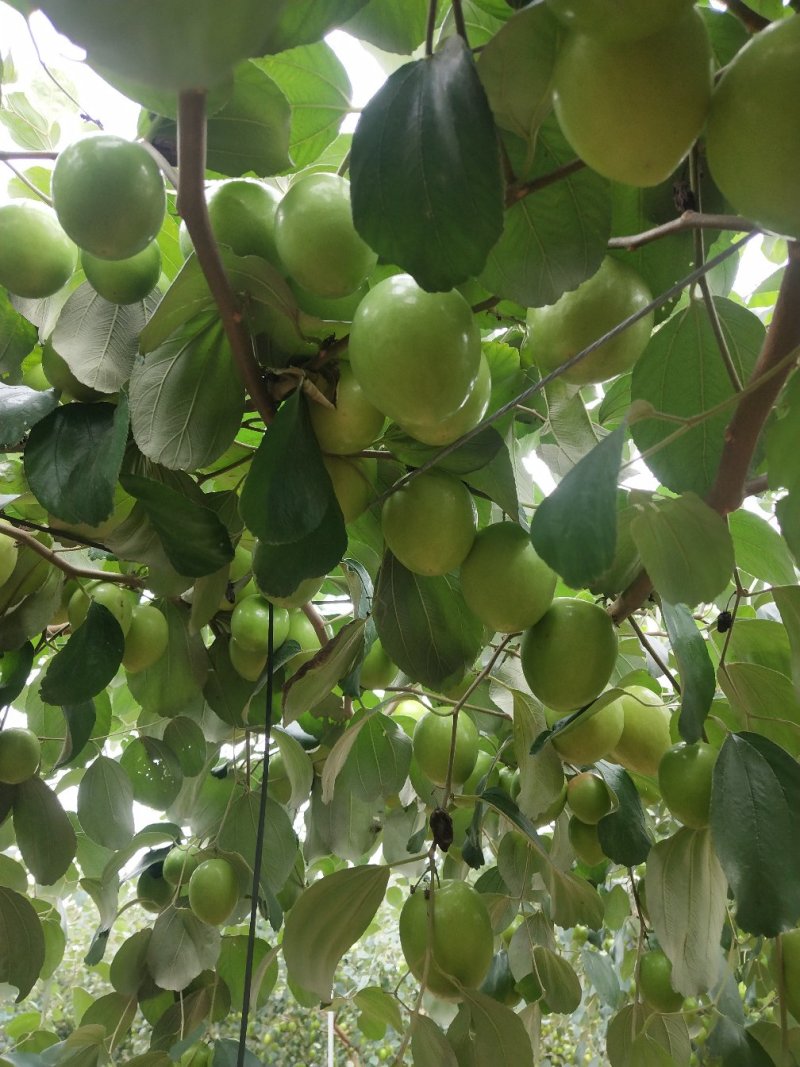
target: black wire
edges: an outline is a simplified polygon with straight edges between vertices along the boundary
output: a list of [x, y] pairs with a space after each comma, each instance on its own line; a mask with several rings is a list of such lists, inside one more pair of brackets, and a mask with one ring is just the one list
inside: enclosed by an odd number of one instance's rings
[[250, 1004], [252, 977], [254, 966], [255, 948], [264, 836], [266, 825], [266, 806], [268, 791], [269, 757], [269, 749], [273, 702], [273, 604], [269, 601], [268, 612], [268, 637], [265, 730], [263, 765], [257, 836], [255, 845], [251, 911], [250, 915], [243, 992], [242, 1016], [237, 1054], [237, 1067], [244, 1067]]

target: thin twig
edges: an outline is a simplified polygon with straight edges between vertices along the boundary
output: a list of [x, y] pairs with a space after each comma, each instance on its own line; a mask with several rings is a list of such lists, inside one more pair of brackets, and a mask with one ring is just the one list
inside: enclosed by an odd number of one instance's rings
[[0, 162], [6, 162], [10, 160], [55, 160], [59, 153], [55, 151], [4, 150], [0, 152]]
[[57, 88], [78, 110], [82, 118], [96, 126], [100, 130], [104, 129], [103, 123], [94, 118], [83, 108], [81, 104], [66, 88], [55, 76], [45, 62], [42, 56], [30, 23], [26, 20], [27, 31], [39, 63], [47, 76]]
[[150, 141], [146, 139], [141, 139], [138, 143], [151, 155], [166, 178], [176, 190], [179, 186], [179, 176], [178, 171]]
[[130, 575], [112, 572], [70, 563], [47, 546], [42, 544], [34, 535], [9, 523], [0, 521], [0, 533], [13, 539], [27, 546], [44, 559], [70, 577], [96, 580], [124, 585], [134, 589], [142, 588], [144, 583], [140, 578]]
[[681, 690], [678, 682], [634, 617], [630, 617], [628, 620], [634, 630], [641, 645], [649, 654], [662, 673], [669, 681], [676, 693], [680, 696]]
[[759, 228], [755, 223], [735, 215], [719, 214], [706, 214], [696, 211], [687, 211], [675, 219], [637, 234], [611, 238], [608, 243], [608, 248], [634, 251], [651, 242], [681, 232], [700, 229], [714, 229], [746, 233], [758, 232]]
[[2, 161], [24, 185], [38, 198], [52, 208], [53, 202], [51, 198], [34, 184], [27, 176], [16, 168], [8, 159]]
[[505, 206], [510, 207], [535, 192], [561, 180], [584, 168], [587, 164], [581, 159], [577, 158], [535, 179], [511, 186], [506, 190]]

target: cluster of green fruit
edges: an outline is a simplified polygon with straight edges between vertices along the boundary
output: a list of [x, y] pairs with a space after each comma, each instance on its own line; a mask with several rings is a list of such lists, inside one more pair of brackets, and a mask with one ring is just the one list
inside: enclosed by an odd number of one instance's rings
[[133, 592], [116, 583], [99, 581], [75, 589], [69, 597], [67, 604], [67, 619], [73, 631], [77, 630], [85, 620], [91, 603], [96, 603], [107, 609], [117, 621], [125, 639], [122, 664], [129, 673], [136, 673], [144, 670], [156, 663], [167, 650], [169, 633], [166, 618], [152, 603], [146, 601], [140, 602]]
[[140, 873], [137, 885], [137, 897], [141, 905], [149, 911], [158, 912], [184, 894], [188, 894], [189, 907], [200, 920], [212, 926], [222, 925], [230, 919], [241, 896], [239, 878], [233, 865], [224, 858], [207, 854], [195, 845], [175, 845], [159, 863], [149, 865]]
[[704, 19], [691, 0], [641, 3], [636, 0], [548, 0], [549, 6], [568, 29], [557, 60], [554, 76], [554, 104], [561, 127], [577, 154], [596, 171], [616, 181], [636, 186], [652, 186], [669, 178], [705, 127], [708, 162], [713, 179], [737, 211], [761, 226], [791, 236], [800, 236], [800, 214], [795, 185], [800, 156], [796, 135], [796, 109], [785, 104], [800, 91], [800, 25], [794, 17], [776, 22], [758, 34], [736, 54], [715, 87], [712, 75], [712, 48]]

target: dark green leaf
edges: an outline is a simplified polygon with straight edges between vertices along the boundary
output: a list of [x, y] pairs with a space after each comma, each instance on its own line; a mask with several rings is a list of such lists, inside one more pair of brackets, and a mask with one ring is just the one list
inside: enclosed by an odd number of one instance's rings
[[86, 770], [78, 791], [78, 816], [83, 830], [93, 841], [109, 849], [115, 850], [128, 844], [134, 835], [133, 790], [128, 777], [117, 761], [101, 755]]
[[246, 680], [234, 669], [230, 661], [227, 636], [218, 636], [209, 649], [210, 670], [203, 691], [203, 695], [209, 706], [220, 719], [232, 726], [243, 726], [243, 715], [255, 687], [255, 683]]
[[777, 502], [775, 511], [783, 536], [796, 560], [800, 563], [800, 491], [795, 489]]
[[[442, 458], [436, 466], [440, 469], [458, 475], [464, 475], [476, 472], [484, 468], [503, 449], [503, 439], [494, 427], [488, 426], [453, 452]], [[382, 440], [395, 457], [404, 464], [418, 466], [434, 457], [440, 449], [424, 444], [407, 435], [398, 426], [390, 426]]]
[[[275, 893], [282, 888], [292, 869], [297, 851], [297, 839], [287, 812], [275, 801], [268, 797], [266, 802], [267, 811], [263, 844], [264, 850], [261, 874], [261, 883], [263, 888]], [[253, 871], [256, 844], [260, 798], [260, 792], [249, 792], [237, 799], [230, 807], [219, 833], [218, 844], [222, 850], [239, 854]]]
[[187, 777], [195, 777], [204, 769], [206, 762], [206, 742], [202, 727], [196, 722], [186, 716], [179, 716], [169, 721], [164, 732], [164, 741], [177, 757], [183, 775]]
[[254, 573], [258, 587], [265, 594], [279, 597], [291, 595], [303, 580], [328, 573], [340, 562], [347, 550], [347, 533], [339, 505], [333, 498], [319, 526], [298, 541], [272, 545], [261, 542], [254, 566]]
[[128, 408], [126, 398], [122, 395], [117, 405], [72, 403], [59, 407], [36, 425], [31, 432], [24, 454], [25, 472], [31, 489], [44, 508], [65, 522], [97, 525], [111, 514], [114, 504], [114, 493], [128, 437]]
[[43, 885], [53, 885], [65, 874], [76, 853], [76, 836], [71, 823], [53, 790], [39, 778], [35, 776], [17, 786], [13, 809], [13, 819], [16, 841], [24, 862], [37, 882]]
[[53, 390], [37, 391], [24, 386], [8, 386], [0, 383], [0, 447], [9, 448], [19, 444], [28, 432], [33, 427], [58, 406], [58, 394]]
[[237, 176], [250, 172], [263, 176], [279, 173], [290, 167], [289, 149], [290, 109], [289, 102], [274, 81], [253, 62], [245, 62], [235, 69], [233, 94], [223, 107], [208, 119], [207, 128], [207, 166], [226, 175]]
[[350, 673], [355, 662], [363, 658], [366, 624], [364, 619], [354, 619], [342, 627], [311, 660], [303, 664], [291, 677], [284, 688], [282, 707], [285, 724], [294, 721], [307, 710], [311, 710], [323, 701], [339, 681]]
[[344, 31], [355, 37], [366, 41], [383, 51], [409, 56], [424, 41], [428, 0], [369, 0], [362, 9], [343, 26]]
[[[694, 301], [686, 309], [677, 312], [655, 333], [632, 372], [631, 399], [649, 402], [659, 412], [678, 418], [692, 417], [734, 397], [734, 390], [722, 359], [703, 301]], [[708, 491], [715, 478], [725, 439], [724, 432], [733, 407], [724, 409], [684, 432], [666, 445], [645, 458], [647, 465], [662, 483], [675, 492], [691, 490], [701, 495]], [[742, 382], [748, 379], [764, 339], [764, 327], [756, 315], [740, 305], [717, 297], [714, 302], [733, 363]], [[638, 449], [644, 453], [675, 433], [675, 422], [646, 417], [633, 423], [631, 432]]]
[[711, 808], [711, 824], [714, 846], [737, 904], [736, 922], [747, 932], [772, 938], [795, 926], [800, 916], [800, 852], [796, 847], [800, 826], [800, 766], [782, 749], [766, 738], [747, 733], [729, 736], [723, 745], [714, 768]]
[[14, 380], [19, 378], [21, 361], [34, 349], [37, 338], [37, 332], [33, 324], [19, 313], [10, 301], [6, 292], [3, 288], [0, 292], [0, 377]]
[[627, 429], [623, 424], [594, 447], [561, 481], [555, 491], [537, 507], [531, 525], [531, 541], [538, 555], [573, 588], [583, 588], [605, 571], [613, 562], [616, 544], [617, 518], [617, 483]]
[[645, 822], [640, 796], [631, 778], [625, 770], [601, 759], [596, 765], [607, 785], [616, 795], [618, 807], [599, 821], [597, 828], [599, 840], [604, 853], [615, 862], [627, 867], [632, 867], [645, 862], [652, 844]]
[[25, 998], [38, 978], [45, 961], [45, 942], [41, 923], [34, 908], [26, 897], [8, 888], [0, 887], [0, 980], [18, 988], [17, 1002]]
[[773, 590], [773, 596], [788, 636], [791, 654], [792, 674], [796, 691], [800, 694], [800, 588], [793, 586]]
[[374, 804], [361, 802], [344, 788], [335, 788], [333, 799], [328, 805], [322, 801], [322, 783], [316, 777], [312, 786], [310, 803], [306, 816], [306, 839], [304, 845], [304, 853], [308, 863], [329, 854], [356, 863], [374, 847], [375, 829], [373, 818]]
[[65, 766], [81, 755], [86, 744], [94, 732], [97, 716], [94, 700], [90, 700], [79, 704], [63, 706], [62, 710], [67, 724], [67, 732], [63, 749], [59, 757], [56, 767]]
[[180, 574], [195, 577], [212, 574], [233, 560], [234, 552], [227, 530], [214, 511], [158, 481], [133, 475], [123, 475], [121, 480], [125, 490], [138, 500], [158, 535], [170, 562]]
[[502, 229], [503, 187], [494, 121], [469, 51], [460, 37], [452, 37], [431, 57], [407, 64], [393, 74], [365, 108], [353, 138], [350, 172], [354, 222], [360, 234], [386, 261], [402, 266], [427, 290], [446, 290], [480, 272]]
[[683, 605], [675, 605], [662, 600], [662, 614], [674, 655], [678, 665], [681, 687], [681, 707], [678, 726], [681, 737], [688, 743], [699, 741], [703, 735], [703, 724], [710, 709], [715, 691], [715, 676], [707, 645], [688, 608]]
[[124, 649], [124, 634], [114, 615], [102, 605], [92, 601], [84, 622], [70, 637], [65, 645], [50, 661], [41, 683], [40, 694], [43, 701], [50, 704], [78, 704], [91, 699], [107, 686], [119, 669]]
[[25, 642], [19, 649], [0, 652], [0, 708], [6, 708], [17, 698], [27, 684], [33, 661], [34, 652], [33, 645], [29, 642]]
[[381, 798], [386, 799], [400, 791], [407, 778], [411, 759], [411, 739], [388, 717], [379, 714], [371, 717], [360, 731], [349, 753], [341, 774], [342, 784], [365, 802], [373, 802]]
[[283, 11], [270, 37], [266, 51], [270, 53], [278, 53], [291, 48], [321, 40], [327, 33], [341, 25], [367, 3], [367, 0], [294, 0]]
[[[504, 446], [481, 468], [463, 475], [462, 479], [468, 486], [485, 494], [500, 507], [502, 511], [513, 518], [521, 517], [513, 461], [508, 446]], [[515, 447], [512, 440], [511, 448]]]
[[453, 576], [425, 577], [411, 573], [387, 550], [381, 565], [373, 604], [374, 620], [383, 647], [391, 659], [414, 680], [436, 689], [448, 680], [457, 681], [474, 661], [483, 643], [483, 626], [471, 613], [464, 602], [457, 579]]

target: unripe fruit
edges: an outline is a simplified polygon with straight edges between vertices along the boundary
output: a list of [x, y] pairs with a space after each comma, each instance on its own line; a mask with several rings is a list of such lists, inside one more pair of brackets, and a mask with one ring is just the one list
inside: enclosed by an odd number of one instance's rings
[[309, 403], [309, 412], [315, 435], [323, 452], [336, 455], [345, 455], [359, 452], [369, 446], [380, 433], [386, 418], [366, 397], [349, 364], [342, 362], [339, 369], [339, 377], [335, 397], [335, 408], [331, 410], [318, 403]]
[[419, 421], [410, 416], [403, 420], [401, 427], [408, 435], [423, 443], [434, 446], [443, 446], [451, 443], [476, 426], [485, 415], [490, 402], [492, 381], [490, 368], [485, 356], [481, 354], [477, 377], [473, 386], [462, 406], [450, 416], [431, 422]]
[[679, 1011], [683, 1003], [683, 996], [674, 990], [671, 985], [672, 963], [660, 949], [652, 949], [642, 956], [639, 963], [639, 975], [638, 979], [639, 989], [645, 1001], [658, 1012], [669, 1013]]
[[171, 886], [176, 887], [186, 884], [199, 864], [203, 852], [195, 845], [176, 845], [167, 854], [163, 862], [162, 876]]
[[[438, 714], [432, 711], [420, 719], [414, 731], [413, 740], [414, 755], [422, 772], [437, 786], [444, 786], [446, 779], [452, 740], [453, 716], [448, 714]], [[463, 712], [459, 714], [456, 730], [456, 740], [451, 781], [453, 785], [460, 785], [468, 779], [476, 763], [478, 751], [478, 730], [467, 714]]]
[[470, 492], [460, 480], [444, 472], [432, 470], [421, 475], [389, 496], [382, 509], [381, 522], [384, 538], [389, 549], [404, 566], [415, 573], [428, 576], [442, 575], [454, 570], [464, 561], [475, 540], [476, 513]]
[[665, 28], [692, 5], [692, 0], [548, 0], [548, 5], [555, 15], [569, 28], [612, 44], [638, 40], [656, 33]]
[[569, 840], [578, 859], [590, 867], [600, 864], [607, 858], [599, 841], [596, 825], [583, 822], [575, 816], [571, 816], [568, 825], [568, 832]]
[[246, 179], [235, 178], [225, 181], [214, 187], [208, 199], [208, 209], [212, 230], [217, 241], [221, 244], [230, 247], [236, 256], [258, 255], [276, 266], [280, 263], [275, 243], [275, 216], [281, 197], [279, 192], [262, 182]]
[[[269, 604], [262, 596], [256, 594], [247, 597], [237, 603], [231, 616], [231, 634], [241, 649], [248, 652], [263, 654], [267, 652], [269, 635]], [[273, 608], [273, 646], [276, 650], [286, 640], [289, 630], [289, 612], [283, 608]]]
[[189, 882], [189, 902], [192, 910], [198, 918], [210, 925], [222, 925], [230, 916], [239, 898], [238, 880], [234, 868], [224, 858], [208, 859], [200, 864], [191, 875]]
[[152, 604], [138, 604], [133, 607], [129, 629], [126, 635], [122, 663], [126, 670], [133, 673], [146, 669], [156, 663], [166, 651], [169, 638], [169, 628], [165, 616]]
[[157, 243], [153, 241], [137, 254], [129, 258], [118, 260], [101, 259], [85, 251], [81, 253], [81, 265], [88, 281], [100, 296], [113, 303], [125, 305], [142, 301], [151, 293], [158, 283], [161, 272], [161, 252]]
[[672, 745], [670, 733], [670, 711], [663, 703], [661, 697], [648, 688], [641, 686], [629, 686], [617, 700], [623, 711], [624, 723], [622, 733], [609, 758], [619, 763], [630, 771], [653, 777], [657, 775], [661, 758]]
[[55, 293], [65, 285], [75, 269], [77, 250], [62, 229], [54, 213], [43, 205], [26, 200], [3, 205], [0, 209], [0, 285], [19, 296], [34, 299], [45, 298]]
[[[622, 706], [615, 700], [596, 711], [591, 707], [566, 729], [553, 735], [552, 740], [553, 747], [565, 761], [577, 765], [586, 765], [593, 764], [611, 752], [621, 736], [624, 722]], [[561, 712], [554, 712], [547, 715], [548, 723], [552, 726], [561, 716]]]
[[671, 747], [663, 755], [658, 766], [658, 782], [663, 799], [673, 816], [686, 826], [696, 829], [707, 827], [709, 820], [713, 772], [718, 753], [711, 745], [701, 741], [694, 744], [679, 744]]
[[359, 682], [362, 689], [384, 689], [392, 683], [397, 675], [398, 669], [386, 653], [378, 639], [376, 639], [366, 656], [361, 666]]
[[30, 729], [17, 727], [8, 727], [0, 730], [0, 782], [12, 785], [20, 784], [33, 776], [37, 771], [41, 756], [41, 747], [38, 737]]
[[589, 772], [585, 772], [571, 778], [567, 784], [567, 802], [575, 816], [584, 823], [595, 825], [612, 810], [612, 799], [608, 788], [604, 781], [598, 776]]
[[68, 618], [73, 631], [82, 625], [88, 612], [90, 601], [100, 604], [109, 610], [118, 622], [123, 634], [127, 635], [131, 625], [134, 606], [136, 602], [132, 593], [117, 583], [99, 582], [86, 590], [77, 589], [70, 599], [68, 606]]

